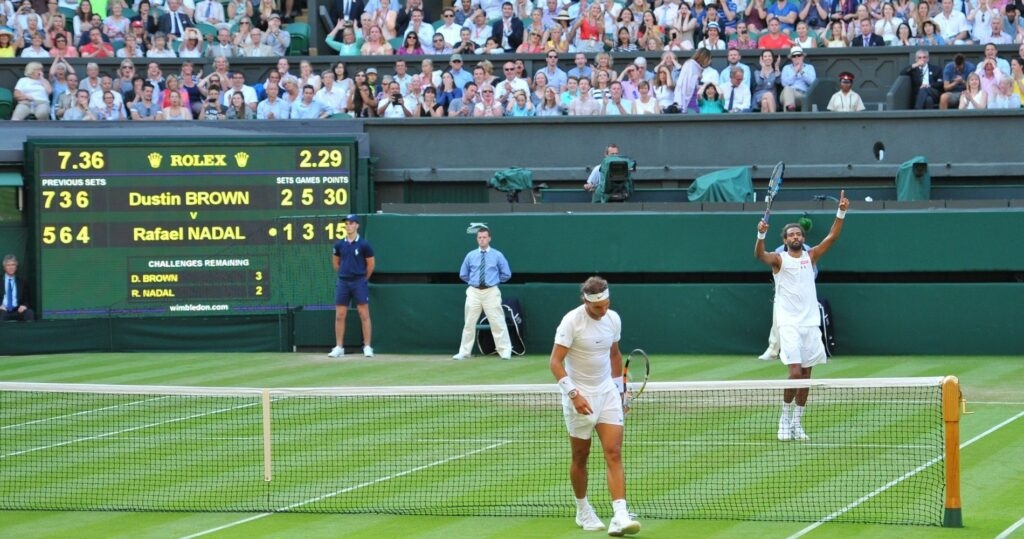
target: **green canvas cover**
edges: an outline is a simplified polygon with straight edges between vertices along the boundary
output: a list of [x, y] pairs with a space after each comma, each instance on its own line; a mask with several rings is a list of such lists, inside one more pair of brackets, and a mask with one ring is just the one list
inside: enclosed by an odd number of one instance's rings
[[[930, 200], [931, 180], [926, 158], [921, 155], [903, 163], [900, 167], [895, 178], [897, 197], [897, 201], [925, 201]], [[918, 171], [916, 175], [914, 170], [916, 165]]]
[[749, 167], [737, 167], [716, 171], [696, 178], [688, 190], [688, 200], [692, 202], [753, 202], [755, 198]]
[[636, 163], [632, 158], [614, 155], [605, 157], [599, 167], [600, 173], [600, 182], [593, 193], [592, 202], [598, 203], [626, 201], [633, 192], [634, 188], [631, 172], [636, 169]]
[[489, 181], [489, 185], [499, 191], [506, 192], [514, 192], [526, 190], [531, 190], [533, 186], [533, 174], [531, 170], [523, 168], [514, 167], [497, 171]]

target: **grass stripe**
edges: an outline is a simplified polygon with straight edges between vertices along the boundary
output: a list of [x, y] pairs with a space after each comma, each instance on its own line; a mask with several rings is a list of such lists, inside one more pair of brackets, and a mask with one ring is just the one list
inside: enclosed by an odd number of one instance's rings
[[[424, 465], [419, 466], [394, 474], [355, 485], [313, 498], [294, 503], [278, 509], [277, 512], [289, 511], [312, 503], [316, 503], [333, 497], [421, 471], [491, 450], [506, 444], [510, 442], [503, 441], [459, 455], [446, 458]], [[274, 513], [262, 513], [257, 515], [183, 537], [182, 539], [191, 539], [202, 536], [269, 516]]]
[[29, 421], [17, 424], [8, 425], [0, 427], [0, 430], [22, 427], [37, 424], [45, 423], [51, 421], [100, 412], [149, 402], [166, 398], [166, 396], [160, 396], [127, 403], [114, 405], [67, 414], [37, 420]]
[[[815, 529], [862, 504], [933, 465], [942, 460], [941, 455], [920, 466], [857, 500], [790, 536], [789, 539], [795, 539], [807, 534]], [[1021, 412], [990, 428], [960, 445], [961, 450], [967, 447], [1002, 428], [1016, 420], [1024, 416], [1024, 412]]]

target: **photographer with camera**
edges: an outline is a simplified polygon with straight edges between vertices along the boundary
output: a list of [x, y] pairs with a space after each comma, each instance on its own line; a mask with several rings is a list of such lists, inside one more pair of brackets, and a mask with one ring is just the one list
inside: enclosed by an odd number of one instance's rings
[[399, 84], [394, 81], [388, 84], [387, 98], [381, 100], [378, 106], [378, 116], [386, 118], [408, 118], [413, 116], [405, 104]]

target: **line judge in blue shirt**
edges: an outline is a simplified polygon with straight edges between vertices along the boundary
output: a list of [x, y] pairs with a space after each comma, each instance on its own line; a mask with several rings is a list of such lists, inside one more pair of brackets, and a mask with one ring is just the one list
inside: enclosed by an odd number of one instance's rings
[[363, 352], [365, 357], [374, 357], [374, 351], [371, 344], [372, 330], [369, 308], [369, 292], [368, 281], [376, 267], [373, 247], [358, 234], [359, 224], [358, 216], [350, 214], [343, 220], [347, 236], [335, 243], [333, 248], [332, 265], [337, 275], [335, 296], [336, 314], [335, 325], [336, 345], [328, 355], [333, 358], [345, 356], [344, 337], [347, 312], [350, 304], [354, 301], [360, 318], [363, 340]]
[[466, 291], [465, 320], [459, 351], [453, 357], [456, 361], [470, 358], [475, 339], [476, 325], [481, 312], [486, 314], [500, 359], [507, 360], [511, 358], [512, 348], [503, 310], [501, 296], [498, 285], [509, 280], [511, 276], [511, 271], [506, 258], [499, 250], [490, 247], [491, 238], [490, 229], [481, 226], [476, 233], [477, 248], [467, 254], [460, 268], [460, 278], [469, 285]]

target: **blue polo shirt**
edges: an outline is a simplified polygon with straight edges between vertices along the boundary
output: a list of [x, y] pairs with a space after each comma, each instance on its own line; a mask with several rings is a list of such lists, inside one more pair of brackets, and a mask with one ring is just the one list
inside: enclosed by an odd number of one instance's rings
[[334, 245], [333, 254], [340, 258], [338, 277], [347, 280], [361, 278], [365, 278], [367, 270], [366, 265], [366, 259], [374, 256], [374, 252], [372, 246], [358, 234], [352, 242], [347, 239], [339, 240]]

